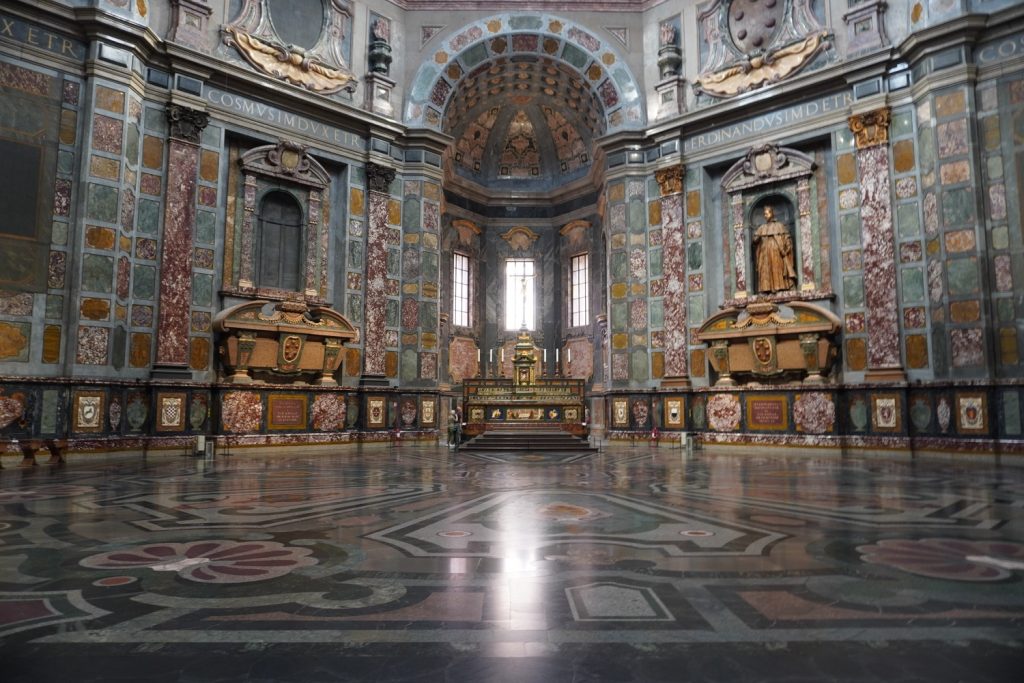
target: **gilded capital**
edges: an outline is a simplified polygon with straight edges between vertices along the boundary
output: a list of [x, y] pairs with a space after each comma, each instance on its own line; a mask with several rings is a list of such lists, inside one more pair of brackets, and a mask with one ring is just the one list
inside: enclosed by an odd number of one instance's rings
[[659, 186], [661, 196], [666, 196], [674, 194], [680, 194], [683, 190], [683, 173], [684, 169], [683, 165], [678, 165], [658, 170], [655, 173], [655, 178]]
[[876, 110], [864, 113], [851, 115], [848, 119], [849, 128], [854, 134], [857, 149], [864, 149], [888, 143], [888, 131], [890, 119], [890, 110], [887, 106]]

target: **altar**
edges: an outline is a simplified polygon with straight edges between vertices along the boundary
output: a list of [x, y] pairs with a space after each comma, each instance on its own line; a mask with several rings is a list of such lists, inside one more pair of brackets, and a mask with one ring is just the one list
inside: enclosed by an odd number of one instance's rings
[[560, 430], [579, 436], [586, 436], [585, 411], [585, 383], [583, 379], [537, 377], [537, 351], [529, 332], [521, 331], [518, 337], [513, 359], [513, 378], [504, 377], [465, 379], [463, 383], [463, 405], [466, 425], [464, 431], [467, 437], [477, 436], [489, 430]]

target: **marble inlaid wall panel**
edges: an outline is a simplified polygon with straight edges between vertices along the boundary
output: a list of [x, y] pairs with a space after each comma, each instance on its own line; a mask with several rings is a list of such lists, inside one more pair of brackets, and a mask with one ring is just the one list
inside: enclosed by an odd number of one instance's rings
[[[80, 155], [77, 127], [79, 119], [80, 82], [55, 70], [34, 67], [25, 62], [0, 59], [0, 99], [5, 105], [0, 110], [0, 146], [6, 171], [2, 173], [5, 213], [0, 218], [0, 294], [5, 302], [0, 317], [3, 321], [3, 362], [19, 364], [9, 366], [11, 370], [32, 374], [50, 374], [63, 351], [59, 342], [62, 326], [31, 325], [37, 303], [41, 310], [47, 303], [47, 293], [59, 297], [71, 283], [65, 278], [69, 234], [77, 213], [73, 199], [78, 188], [75, 182]], [[45, 343], [46, 353], [39, 355]]]
[[981, 171], [981, 218], [987, 250], [988, 280], [985, 284], [985, 292], [991, 302], [992, 327], [996, 337], [994, 358], [998, 375], [1018, 377], [1024, 372], [1021, 361], [1021, 333], [1019, 321], [1024, 313], [1019, 303], [1024, 286], [1024, 240], [1021, 209], [1024, 193], [1024, 139], [1019, 132], [1024, 129], [1024, 73], [1017, 72], [979, 84], [974, 93], [983, 163], [979, 164]]
[[912, 105], [892, 110], [890, 125], [890, 138], [892, 142], [894, 195], [892, 212], [894, 231], [901, 311], [899, 321], [902, 326], [901, 348], [905, 367], [910, 378], [930, 379], [933, 375], [929, 349], [928, 319], [923, 306], [927, 298], [927, 275], [924, 267], [925, 245], [921, 231], [920, 171], [923, 165], [932, 163], [925, 150], [923, 159], [918, 149], [917, 108]]

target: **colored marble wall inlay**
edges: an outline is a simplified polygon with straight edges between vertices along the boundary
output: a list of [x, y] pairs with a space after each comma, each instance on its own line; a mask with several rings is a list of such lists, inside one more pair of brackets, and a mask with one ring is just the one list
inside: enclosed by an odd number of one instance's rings
[[665, 292], [663, 304], [665, 335], [664, 342], [664, 373], [666, 377], [683, 377], [687, 376], [686, 293], [686, 267], [685, 240], [686, 230], [683, 225], [682, 194], [672, 194], [661, 199], [661, 209], [663, 240], [663, 271], [665, 275]]
[[369, 192], [369, 224], [367, 241], [365, 295], [365, 331], [364, 362], [366, 375], [385, 375], [385, 349], [384, 345], [387, 266], [387, 235], [389, 196], [385, 191], [376, 190], [371, 188]]
[[864, 279], [867, 311], [866, 322], [869, 335], [869, 364], [872, 369], [897, 369], [901, 367], [894, 244], [888, 153], [885, 145], [875, 145], [857, 151], [861, 187], [864, 198], [861, 208], [861, 220], [863, 227]]
[[162, 245], [158, 327], [156, 364], [186, 366], [189, 360], [188, 336], [192, 283], [191, 261], [192, 251], [192, 228], [195, 217], [196, 180], [199, 151], [195, 145], [172, 138], [168, 148], [167, 192]]

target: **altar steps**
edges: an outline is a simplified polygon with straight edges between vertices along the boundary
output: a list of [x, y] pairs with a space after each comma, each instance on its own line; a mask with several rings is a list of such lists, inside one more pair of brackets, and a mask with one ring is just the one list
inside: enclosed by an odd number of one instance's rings
[[566, 432], [551, 430], [542, 430], [532, 431], [518, 430], [516, 431], [488, 431], [462, 445], [461, 450], [476, 452], [529, 452], [588, 453], [597, 452], [598, 449], [591, 447], [588, 441]]

